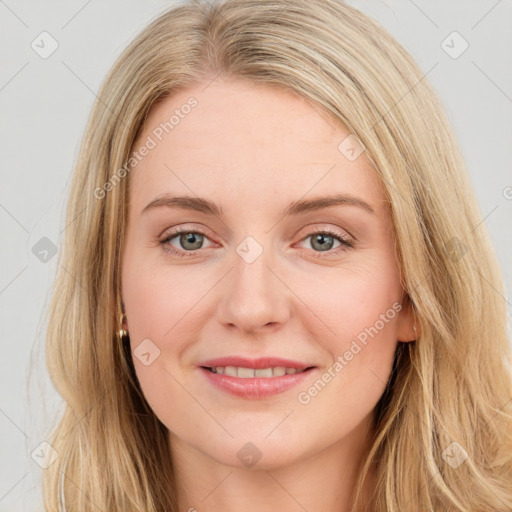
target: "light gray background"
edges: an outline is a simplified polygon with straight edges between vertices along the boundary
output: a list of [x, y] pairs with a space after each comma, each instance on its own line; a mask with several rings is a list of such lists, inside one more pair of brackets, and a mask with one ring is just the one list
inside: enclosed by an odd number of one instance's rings
[[[173, 1], [65, 0], [48, 2], [0, 0], [0, 32], [3, 38], [0, 53], [1, 165], [0, 216], [2, 232], [0, 279], [1, 350], [0, 363], [0, 511], [24, 511], [41, 510], [39, 497], [41, 469], [31, 457], [31, 452], [45, 439], [45, 421], [42, 416], [41, 399], [46, 396], [49, 413], [58, 412], [61, 404], [47, 377], [44, 362], [44, 335], [46, 324], [42, 317], [56, 270], [56, 257], [43, 264], [32, 252], [32, 247], [44, 236], [58, 246], [64, 231], [64, 208], [73, 167], [86, 120], [97, 91], [106, 73], [127, 43], [151, 20]], [[441, 96], [463, 149], [482, 212], [482, 223], [490, 232], [500, 259], [508, 288], [509, 306], [512, 286], [512, 72], [512, 0], [369, 0], [348, 2], [379, 20], [411, 53]], [[58, 48], [48, 59], [42, 59], [30, 46], [42, 31], [48, 31], [58, 43]], [[458, 31], [470, 46], [457, 60], [450, 57], [440, 45], [453, 31]], [[27, 402], [26, 385], [27, 373], [32, 364], [34, 374], [30, 383], [31, 403]]]

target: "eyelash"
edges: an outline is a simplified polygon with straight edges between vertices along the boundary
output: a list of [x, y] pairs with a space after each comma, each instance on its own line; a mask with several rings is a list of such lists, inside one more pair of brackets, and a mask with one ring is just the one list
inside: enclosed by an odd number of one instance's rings
[[[182, 251], [177, 249], [169, 244], [170, 241], [177, 236], [183, 233], [201, 235], [208, 238], [206, 234], [199, 230], [190, 229], [188, 228], [178, 227], [171, 232], [165, 235], [164, 239], [160, 240], [159, 242], [167, 252], [179, 257], [194, 257], [199, 250], [191, 251]], [[314, 257], [325, 258], [319, 254], [326, 253], [329, 255], [337, 254], [346, 250], [354, 247], [354, 241], [348, 237], [341, 235], [337, 232], [329, 228], [320, 230], [310, 232], [300, 241], [303, 241], [314, 235], [321, 234], [331, 236], [340, 242], [341, 246], [335, 249], [331, 249], [327, 251], [312, 251], [318, 255]]]

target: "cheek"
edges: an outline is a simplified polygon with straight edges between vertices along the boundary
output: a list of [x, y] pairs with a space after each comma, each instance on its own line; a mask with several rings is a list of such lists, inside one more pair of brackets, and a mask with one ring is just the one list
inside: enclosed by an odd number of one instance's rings
[[191, 307], [197, 300], [191, 300], [197, 291], [180, 278], [179, 272], [174, 273], [178, 278], [160, 268], [140, 265], [135, 273], [131, 273], [129, 266], [124, 274], [123, 290], [133, 362], [136, 374], [146, 401], [159, 419], [169, 428], [179, 422], [184, 410], [190, 406], [190, 399], [183, 390], [183, 380], [179, 366], [180, 356], [187, 344], [195, 335], [193, 329], [198, 326], [194, 323]]
[[173, 267], [169, 265], [155, 264], [149, 264], [141, 259], [138, 263], [135, 259], [126, 263], [123, 274], [123, 296], [131, 339], [153, 338], [160, 346], [165, 340], [172, 338], [176, 340], [175, 332], [184, 324], [189, 324], [199, 306], [198, 302], [213, 286], [215, 282], [214, 275], [211, 280], [204, 272], [194, 270], [192, 266]]
[[[402, 308], [400, 303], [401, 289], [398, 278], [392, 266], [387, 273], [383, 264], [379, 272], [371, 272], [368, 267], [359, 271], [338, 270], [324, 286], [312, 286], [312, 282], [305, 283], [299, 295], [306, 306], [313, 311], [315, 315], [307, 315], [310, 320], [306, 325], [311, 338], [329, 354], [329, 360], [326, 364], [323, 380], [309, 394], [306, 390], [305, 402], [314, 397], [318, 405], [324, 403], [325, 407], [335, 402], [343, 410], [369, 412], [383, 392], [391, 371], [397, 343], [398, 316]], [[306, 308], [301, 316], [306, 318]], [[316, 400], [316, 394], [323, 397]]]
[[[380, 265], [371, 262], [348, 268], [337, 268], [327, 273], [324, 268], [322, 273], [304, 275], [301, 279], [295, 279], [297, 294], [303, 303], [303, 313], [300, 317], [310, 319], [308, 324], [310, 331], [323, 334], [324, 343], [332, 354], [343, 353], [354, 339], [360, 336], [363, 340], [369, 329], [376, 338], [375, 326], [378, 332], [378, 337], [382, 340], [395, 337], [397, 312], [401, 307], [399, 303], [401, 296], [401, 288], [396, 270], [392, 264], [381, 261]], [[307, 309], [312, 312], [306, 315]], [[317, 341], [321, 340], [317, 333]]]
[[200, 333], [205, 321], [212, 315], [205, 315], [204, 306], [207, 302], [208, 292], [212, 290], [218, 280], [218, 276], [200, 272], [192, 266], [172, 267], [168, 265], [152, 265], [142, 259], [127, 258], [123, 271], [123, 297], [127, 318], [132, 356], [137, 377], [146, 400], [159, 419], [170, 428], [176, 428], [188, 416], [183, 414], [184, 410], [194, 408], [194, 402], [186, 391], [190, 387], [180, 365], [183, 360], [183, 355], [189, 346], [200, 337]]
[[[329, 355], [329, 361], [315, 380], [297, 391], [295, 417], [306, 425], [315, 418], [329, 418], [328, 422], [323, 422], [323, 438], [334, 440], [356, 428], [359, 423], [371, 414], [383, 393], [391, 373], [397, 343], [397, 320], [401, 306], [397, 299], [401, 296], [392, 283], [384, 283], [377, 289], [371, 280], [358, 279], [354, 280], [346, 279], [335, 300], [322, 299], [322, 293], [310, 295], [311, 304], [316, 303], [318, 314], [322, 321], [316, 320], [309, 325], [310, 334], [316, 333], [316, 341]], [[282, 433], [284, 438], [293, 434], [284, 427]]]

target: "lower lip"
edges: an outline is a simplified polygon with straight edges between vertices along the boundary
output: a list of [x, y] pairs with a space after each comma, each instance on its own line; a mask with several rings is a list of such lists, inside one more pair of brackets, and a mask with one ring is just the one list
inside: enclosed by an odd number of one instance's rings
[[222, 390], [235, 396], [247, 399], [262, 399], [279, 394], [299, 384], [311, 374], [315, 368], [312, 368], [299, 373], [267, 378], [244, 378], [234, 377], [223, 374], [215, 373], [202, 367], [200, 369], [210, 381], [213, 385]]

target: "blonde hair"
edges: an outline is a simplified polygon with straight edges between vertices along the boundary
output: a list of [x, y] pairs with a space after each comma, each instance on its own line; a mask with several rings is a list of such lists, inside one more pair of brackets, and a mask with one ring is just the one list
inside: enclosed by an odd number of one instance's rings
[[[214, 4], [192, 0], [172, 8], [149, 25], [126, 49], [111, 70], [100, 91], [87, 126], [72, 183], [67, 212], [66, 237], [51, 307], [47, 339], [47, 365], [54, 384], [67, 406], [49, 441], [60, 456], [43, 474], [45, 507], [50, 511], [72, 510], [177, 511], [176, 488], [166, 430], [148, 405], [137, 382], [129, 349], [118, 341], [121, 260], [127, 216], [129, 175], [119, 180], [98, 200], [97, 193], [126, 162], [150, 109], [160, 99], [192, 84], [207, 83], [218, 76], [240, 78], [293, 90], [320, 107], [336, 123], [345, 125], [362, 143], [383, 184], [391, 206], [397, 257], [405, 290], [413, 305], [420, 336], [413, 343], [399, 343], [393, 373], [375, 412], [376, 435], [363, 462], [353, 510], [359, 510], [363, 482], [370, 466], [378, 469], [371, 505], [376, 512], [512, 510], [512, 379], [503, 281], [469, 182], [463, 158], [440, 103], [421, 70], [399, 44], [374, 20], [337, 0], [228, 0]], [[457, 467], [449, 463], [454, 454], [469, 456]]]

